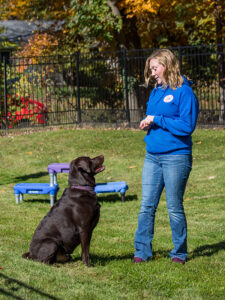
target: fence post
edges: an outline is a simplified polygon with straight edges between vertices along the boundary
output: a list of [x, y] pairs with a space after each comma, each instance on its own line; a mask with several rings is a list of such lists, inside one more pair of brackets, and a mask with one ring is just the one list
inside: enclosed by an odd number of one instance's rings
[[178, 46], [178, 51], [179, 63], [180, 69], [181, 75], [183, 71], [182, 66], [182, 57], [181, 48], [182, 47]]
[[221, 44], [217, 44], [216, 50], [217, 52], [217, 59], [218, 71], [219, 83], [218, 81], [219, 93], [220, 110], [219, 117], [219, 124], [224, 124], [225, 118], [225, 92], [224, 73], [224, 66], [225, 66], [224, 62], [224, 58], [223, 45]]
[[77, 93], [77, 104], [78, 118], [78, 122], [80, 125], [82, 120], [81, 117], [80, 98], [80, 91], [79, 74], [79, 58], [80, 54], [78, 50], [75, 54], [76, 66], [76, 77]]
[[130, 115], [129, 102], [128, 85], [128, 81], [127, 64], [127, 58], [126, 49], [123, 49], [123, 59], [124, 71], [125, 87], [126, 106], [126, 120], [128, 123], [130, 127]]
[[6, 58], [4, 55], [3, 60], [4, 76], [3, 74], [4, 78], [4, 110], [6, 122], [5, 130], [7, 135], [8, 133], [8, 113], [7, 96], [7, 71], [6, 62]]

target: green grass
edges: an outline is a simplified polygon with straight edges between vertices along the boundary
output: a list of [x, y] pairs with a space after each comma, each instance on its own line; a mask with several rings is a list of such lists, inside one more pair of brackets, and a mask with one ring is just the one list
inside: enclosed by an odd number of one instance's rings
[[[154, 257], [150, 262], [138, 266], [131, 263], [134, 251], [133, 241], [137, 225], [137, 220], [141, 199], [141, 180], [142, 166], [145, 153], [144, 132], [138, 130], [68, 129], [63, 129], [29, 132], [0, 137], [0, 214], [0, 275], [0, 299], [143, 299], [224, 299], [225, 291], [225, 270], [224, 266], [225, 248], [225, 149], [224, 145], [225, 130], [201, 129], [196, 130], [193, 136], [194, 145], [193, 152], [194, 162], [184, 199], [184, 203], [188, 224], [188, 238], [189, 260], [184, 266], [170, 263], [169, 253], [172, 248], [171, 235], [164, 193], [162, 196], [156, 216], [155, 236], [153, 241]], [[21, 254], [27, 251], [35, 228], [50, 208], [48, 195], [25, 195], [23, 203], [16, 205], [13, 187], [17, 182], [50, 182], [46, 167], [53, 162], [69, 162], [76, 157], [85, 155], [93, 157], [104, 153], [106, 170], [96, 176], [96, 182], [127, 181], [129, 188], [126, 194], [126, 201], [122, 203], [118, 194], [97, 195], [101, 206], [101, 218], [93, 233], [90, 252], [92, 268], [88, 268], [83, 265], [80, 258], [81, 248], [74, 249], [72, 262], [61, 265], [47, 265], [22, 259]], [[58, 174], [60, 189], [59, 198], [67, 184], [67, 174]]]

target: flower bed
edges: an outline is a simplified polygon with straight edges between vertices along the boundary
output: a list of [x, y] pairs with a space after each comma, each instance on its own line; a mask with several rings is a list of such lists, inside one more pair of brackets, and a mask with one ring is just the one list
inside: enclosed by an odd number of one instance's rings
[[[22, 123], [33, 124], [40, 124], [45, 125], [46, 123], [47, 111], [47, 107], [41, 102], [28, 98], [29, 97], [24, 98], [17, 95], [13, 96], [7, 95], [8, 119], [8, 127], [11, 128], [18, 126]], [[5, 116], [4, 119], [5, 121]]]

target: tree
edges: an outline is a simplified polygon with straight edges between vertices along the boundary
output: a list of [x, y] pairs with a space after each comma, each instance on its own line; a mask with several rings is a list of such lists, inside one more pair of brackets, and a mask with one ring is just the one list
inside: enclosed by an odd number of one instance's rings
[[[24, 51], [28, 53], [30, 48], [30, 53], [35, 53], [36, 44], [41, 44], [41, 39], [43, 36], [43, 44], [47, 48], [41, 47], [39, 53], [40, 55], [48, 53], [47, 49], [52, 50], [58, 51], [58, 41], [60, 41], [61, 37], [65, 36], [67, 20], [73, 13], [70, 9], [70, 0], [57, 1], [51, 0], [47, 1], [41, 0], [13, 0], [9, 1], [5, 0], [0, 0], [3, 8], [1, 9], [5, 12], [1, 15], [5, 20], [10, 19], [23, 20], [29, 22], [34, 22], [37, 26], [36, 36], [35, 34], [28, 42], [28, 45], [25, 45], [26, 51]], [[51, 21], [48, 25], [45, 30], [39, 28], [41, 24], [45, 21]], [[54, 43], [54, 48], [46, 44], [46, 33], [48, 36], [50, 45]], [[24, 45], [23, 44], [19, 46], [21, 49]]]
[[[55, 38], [55, 52], [60, 53], [72, 53], [78, 50], [88, 48], [93, 44], [98, 43], [99, 47], [108, 45], [114, 39], [114, 32], [120, 30], [122, 24], [117, 16], [113, 15], [105, 0], [81, 0], [75, 1], [71, 0], [57, 1], [51, 0], [46, 2], [45, 0], [29, 0], [25, 1], [21, 0], [14, 0], [10, 1], [4, 0], [0, 0], [1, 1], [5, 11], [4, 18], [12, 19], [27, 20], [38, 23], [41, 21], [53, 21], [51, 26], [47, 28], [45, 32], [37, 30], [38, 35], [36, 36], [40, 42], [41, 34], [47, 33], [51, 38], [51, 43]], [[31, 52], [33, 52], [32, 45], [30, 45], [27, 49], [30, 47]], [[35, 38], [33, 38], [31, 42], [35, 44]]]
[[70, 10], [70, 0], [64, 0], [60, 1], [48, 0], [49, 1], [41, 0], [0, 0], [1, 5], [3, 13], [2, 18], [5, 19], [29, 20], [31, 21], [42, 20], [60, 20], [67, 19], [68, 15], [72, 13]]
[[46, 20], [54, 21], [51, 28], [47, 28], [47, 33], [52, 35], [57, 41], [54, 48], [58, 52], [63, 52], [70, 53], [80, 49], [87, 49], [91, 46], [96, 45], [100, 50], [127, 48], [145, 48], [174, 46], [181, 45], [217, 43], [224, 42], [224, 20], [225, 12], [223, 0], [185, 0], [181, 1], [175, 0], [171, 1], [167, 0], [61, 0], [25, 0], [0, 0], [2, 14], [3, 18], [35, 21]]
[[178, 2], [175, 8], [178, 20], [183, 24], [184, 30], [188, 36], [188, 40], [189, 44], [207, 44], [211, 43], [216, 44], [225, 43], [225, 2], [222, 0], [183, 0], [182, 2]]
[[137, 31], [141, 41], [141, 47], [146, 48], [164, 46], [171, 46], [182, 45], [186, 44], [187, 39], [185, 35], [182, 27], [176, 22], [176, 18], [175, 7], [178, 1], [154, 0], [149, 0], [145, 1], [141, 0], [133, 1], [135, 0], [122, 0], [118, 1], [118, 5], [119, 9], [123, 12], [125, 21], [126, 23], [133, 19], [137, 20], [136, 21]]
[[[79, 1], [75, 0], [71, 0], [71, 8], [75, 14], [70, 18], [69, 26], [74, 32], [75, 36], [79, 36], [80, 41], [84, 42], [88, 45], [91, 45], [97, 43], [100, 48], [109, 45], [112, 41], [114, 37], [115, 33], [120, 31], [122, 27], [122, 23], [120, 17], [112, 12], [110, 8], [107, 4], [106, 0], [83, 0]], [[72, 29], [75, 28], [75, 30]]]

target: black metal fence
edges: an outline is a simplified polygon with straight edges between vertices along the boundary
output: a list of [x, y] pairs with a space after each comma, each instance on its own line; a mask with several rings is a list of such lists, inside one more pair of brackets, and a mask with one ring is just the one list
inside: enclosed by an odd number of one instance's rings
[[[123, 50], [115, 52], [95, 52], [86, 54], [78, 52], [69, 56], [57, 56], [21, 58], [4, 58], [0, 65], [0, 129], [5, 130], [12, 128], [38, 126], [46, 126], [67, 124], [100, 123], [123, 124], [127, 126], [135, 126], [139, 123], [145, 112], [147, 100], [152, 87], [146, 88], [143, 74], [146, 59], [154, 49], [145, 49], [143, 50]], [[194, 81], [193, 88], [200, 104], [199, 124], [214, 125], [225, 125], [225, 69], [225, 44], [215, 45], [184, 47], [170, 48], [178, 55], [182, 72]]]

